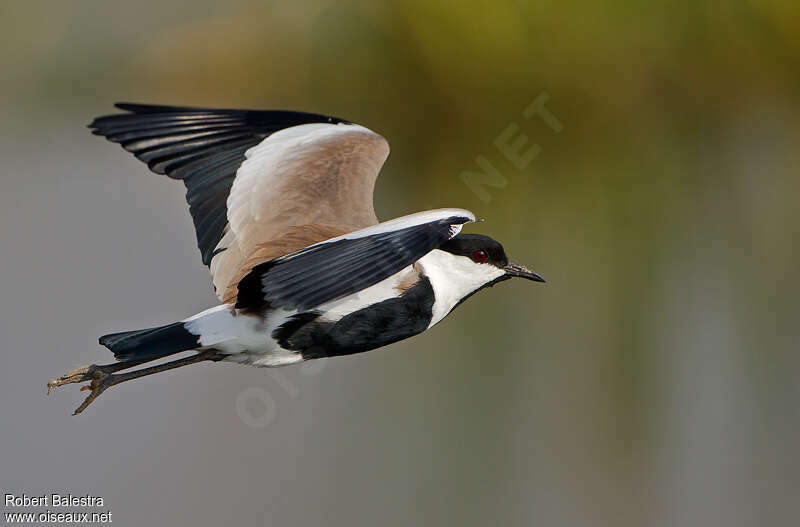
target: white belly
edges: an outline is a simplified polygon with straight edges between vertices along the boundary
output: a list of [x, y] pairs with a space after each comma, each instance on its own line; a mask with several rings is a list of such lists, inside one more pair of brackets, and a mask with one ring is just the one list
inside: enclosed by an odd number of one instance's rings
[[184, 321], [188, 331], [198, 336], [199, 343], [205, 348], [213, 348], [228, 356], [223, 360], [258, 366], [280, 366], [301, 361], [302, 357], [298, 352], [282, 349], [271, 336], [272, 332], [297, 311], [272, 310], [265, 319], [255, 315], [242, 314], [229, 305], [221, 305], [202, 312]]

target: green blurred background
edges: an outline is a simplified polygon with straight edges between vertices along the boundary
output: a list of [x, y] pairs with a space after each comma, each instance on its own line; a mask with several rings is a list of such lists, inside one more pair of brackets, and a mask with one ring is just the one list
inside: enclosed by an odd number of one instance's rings
[[[5, 493], [70, 492], [104, 496], [117, 525], [409, 525], [718, 526], [797, 525], [800, 490], [800, 309], [800, 179], [800, 4], [789, 0], [705, 2], [406, 1], [146, 2], [3, 2], [0, 8], [1, 183], [0, 368], [0, 483]], [[45, 399], [43, 382], [76, 365], [110, 360], [95, 336], [179, 319], [216, 303], [196, 247], [181, 185], [153, 174], [119, 147], [90, 136], [84, 125], [120, 100], [183, 105], [296, 109], [332, 114], [358, 122], [388, 137], [393, 150], [378, 182], [375, 207], [383, 219], [433, 207], [465, 206], [488, 220], [468, 229], [501, 239], [512, 258], [544, 274], [548, 284], [507, 283], [477, 295], [430, 332], [380, 351], [273, 371], [222, 365], [188, 368], [113, 388], [79, 418], [68, 416], [80, 398], [72, 388]], [[493, 143], [505, 129], [541, 150], [522, 170], [509, 161]], [[461, 179], [481, 155], [500, 173], [503, 184], [476, 195]], [[521, 112], [540, 95], [563, 127], [560, 132]]]

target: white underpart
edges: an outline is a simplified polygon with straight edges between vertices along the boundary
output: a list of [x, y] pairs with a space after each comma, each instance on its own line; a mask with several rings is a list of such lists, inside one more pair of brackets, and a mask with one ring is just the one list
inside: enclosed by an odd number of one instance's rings
[[455, 306], [459, 301], [473, 291], [505, 274], [503, 270], [486, 263], [476, 263], [466, 256], [459, 256], [437, 249], [432, 251], [417, 262], [423, 273], [429, 278], [435, 294], [435, 301], [433, 307], [433, 316], [428, 328], [442, 320]]
[[265, 321], [258, 316], [240, 314], [230, 305], [221, 305], [202, 312], [184, 321], [186, 329], [193, 334], [198, 335], [201, 346], [205, 348], [214, 348], [227, 355], [225, 360], [260, 366], [281, 366], [301, 361], [302, 357], [299, 353], [281, 348], [271, 336], [272, 332], [292, 315], [296, 314], [296, 311], [279, 310], [270, 312]]

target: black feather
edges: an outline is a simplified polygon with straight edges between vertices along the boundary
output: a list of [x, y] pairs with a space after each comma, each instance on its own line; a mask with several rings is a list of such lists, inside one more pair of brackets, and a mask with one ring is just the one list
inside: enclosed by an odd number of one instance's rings
[[177, 322], [164, 326], [111, 334], [100, 337], [99, 343], [112, 351], [118, 360], [134, 360], [156, 358], [194, 349], [199, 347], [198, 337], [187, 330], [183, 322]]
[[311, 113], [277, 110], [251, 110], [217, 109], [118, 103], [116, 107], [129, 113], [98, 117], [89, 126], [93, 132], [121, 145], [142, 161], [154, 172], [184, 181], [203, 262], [209, 265], [227, 224], [227, 199], [237, 171], [244, 159], [245, 152], [276, 131], [301, 124], [314, 123], [349, 123], [339, 118]]
[[334, 322], [321, 319], [319, 313], [313, 312], [299, 313], [273, 331], [272, 335], [283, 348], [300, 352], [305, 360], [311, 359], [351, 354], [378, 348], [423, 332], [430, 324], [435, 296], [430, 281], [427, 277], [422, 277], [417, 283], [400, 296], [382, 301], [349, 314]]
[[353, 239], [343, 239], [314, 245], [256, 266], [238, 285], [237, 308], [254, 311], [262, 311], [269, 307], [304, 310], [310, 310], [322, 304], [360, 291], [379, 282], [413, 263], [451, 238], [451, 226], [467, 223], [471, 218], [455, 216], [406, 228]]

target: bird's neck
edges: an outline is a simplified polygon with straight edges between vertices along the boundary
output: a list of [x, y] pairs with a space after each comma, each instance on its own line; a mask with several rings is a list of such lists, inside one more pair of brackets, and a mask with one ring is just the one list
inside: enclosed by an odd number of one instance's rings
[[476, 265], [467, 258], [436, 249], [432, 251], [417, 262], [423, 274], [429, 278], [435, 295], [432, 318], [428, 327], [431, 327], [440, 321], [458, 305], [463, 299], [487, 284], [496, 280], [505, 274], [502, 270], [490, 265]]

